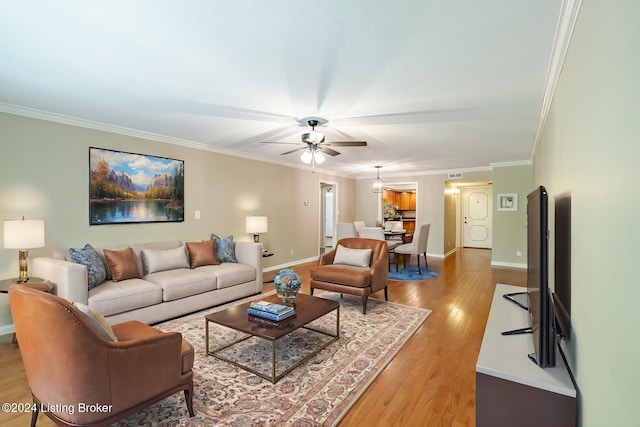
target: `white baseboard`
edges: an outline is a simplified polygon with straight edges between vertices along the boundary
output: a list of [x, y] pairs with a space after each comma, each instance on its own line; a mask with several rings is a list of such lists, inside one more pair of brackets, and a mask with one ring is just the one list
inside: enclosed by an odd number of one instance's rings
[[263, 272], [268, 272], [276, 270], [278, 270], [296, 265], [315, 261], [318, 261], [319, 257], [309, 257], [311, 258], [302, 259], [294, 261], [265, 268], [263, 268]]
[[456, 253], [457, 249], [458, 248], [453, 248], [453, 249], [446, 253], [443, 257], [444, 258], [445, 258]]
[[504, 262], [492, 261], [491, 264], [492, 267], [505, 267], [512, 268], [527, 269], [527, 264], [525, 263], [512, 263]]
[[11, 334], [13, 334], [15, 331], [14, 325], [12, 324], [8, 324], [10, 325], [4, 325], [0, 326], [0, 336]]

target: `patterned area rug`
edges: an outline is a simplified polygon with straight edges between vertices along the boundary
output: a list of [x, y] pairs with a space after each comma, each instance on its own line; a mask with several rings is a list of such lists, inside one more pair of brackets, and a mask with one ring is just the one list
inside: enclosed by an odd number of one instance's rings
[[[368, 302], [367, 315], [362, 315], [360, 298], [326, 292], [315, 295], [340, 301], [340, 338], [274, 384], [256, 375], [205, 354], [205, 315], [226, 307], [222, 306], [156, 325], [160, 329], [167, 331], [179, 331], [191, 342], [196, 351], [194, 370], [194, 401], [195, 417], [189, 418], [182, 393], [176, 394], [114, 425], [122, 426], [328, 426], [336, 424], [427, 318], [431, 311], [373, 299]], [[278, 368], [302, 356], [325, 336], [307, 330], [301, 330], [280, 341]], [[271, 348], [251, 339], [235, 350], [236, 356], [246, 363], [268, 369], [271, 365]], [[238, 333], [212, 324], [210, 328], [211, 349], [221, 343], [231, 343]], [[335, 315], [330, 314], [314, 322], [313, 327], [335, 332]], [[264, 295], [243, 300], [260, 300]]]
[[389, 280], [406, 281], [414, 281], [431, 279], [437, 277], [438, 275], [436, 272], [421, 265], [421, 274], [419, 274], [417, 264], [411, 264], [406, 268], [399, 268], [397, 273], [394, 266], [391, 267], [391, 271], [389, 273]]

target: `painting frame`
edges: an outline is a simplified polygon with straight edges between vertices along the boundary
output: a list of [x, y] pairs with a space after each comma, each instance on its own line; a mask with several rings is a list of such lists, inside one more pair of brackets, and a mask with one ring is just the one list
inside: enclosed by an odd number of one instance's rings
[[517, 193], [507, 193], [505, 194], [498, 194], [497, 201], [497, 211], [518, 211], [518, 197]]
[[167, 223], [184, 222], [184, 161], [171, 158], [89, 146], [89, 225], [137, 224], [152, 223]]

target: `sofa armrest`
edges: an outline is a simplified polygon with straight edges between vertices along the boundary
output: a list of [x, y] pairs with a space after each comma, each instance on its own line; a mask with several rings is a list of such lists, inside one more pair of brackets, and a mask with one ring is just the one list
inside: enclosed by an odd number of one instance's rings
[[262, 246], [260, 243], [248, 242], [235, 242], [235, 251], [237, 262], [251, 266], [256, 268], [257, 278], [261, 278], [263, 273], [262, 270]]
[[88, 304], [87, 271], [86, 267], [80, 264], [70, 262], [60, 259], [48, 257], [38, 257], [33, 259], [33, 272], [34, 276], [42, 278], [51, 281], [54, 286], [53, 293], [69, 301]]

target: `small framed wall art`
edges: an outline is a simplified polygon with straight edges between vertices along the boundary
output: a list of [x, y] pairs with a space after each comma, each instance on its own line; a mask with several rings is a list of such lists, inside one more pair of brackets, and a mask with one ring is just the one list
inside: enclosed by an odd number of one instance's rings
[[89, 151], [89, 225], [135, 223], [176, 222], [184, 222], [184, 161], [166, 158], [91, 147]]
[[517, 198], [517, 193], [512, 193], [508, 194], [498, 194], [497, 205], [497, 211], [517, 211], [518, 207], [517, 206], [518, 203]]

